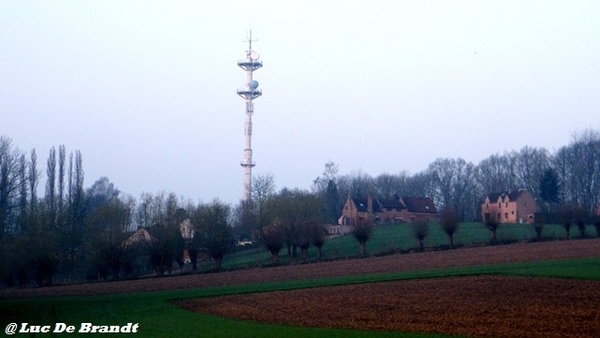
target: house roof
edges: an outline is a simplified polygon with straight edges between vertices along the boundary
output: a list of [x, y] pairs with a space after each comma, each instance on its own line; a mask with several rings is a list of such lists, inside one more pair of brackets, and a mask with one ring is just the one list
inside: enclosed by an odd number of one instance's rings
[[526, 192], [526, 190], [522, 189], [518, 189], [520, 190], [506, 192], [502, 192], [498, 193], [499, 192], [492, 193], [488, 195], [490, 202], [496, 202], [500, 196], [503, 200], [507, 195], [510, 201], [512, 201], [517, 200], [522, 194]]
[[406, 207], [407, 211], [411, 212], [424, 213], [436, 213], [437, 211], [432, 198], [424, 197], [402, 197], [401, 199]]
[[399, 197], [398, 199], [380, 200], [378, 200], [383, 210], [384, 209], [390, 210], [393, 209], [400, 210], [405, 209], [405, 206], [400, 202]]
[[[367, 212], [368, 206], [368, 199], [366, 198], [354, 198], [352, 199], [356, 207], [358, 212]], [[376, 199], [373, 199], [372, 211], [375, 212], [380, 212], [382, 211], [381, 206]]]
[[138, 227], [137, 231], [132, 234], [129, 238], [125, 240], [125, 245], [129, 245], [140, 242], [150, 242], [154, 240], [154, 237], [150, 234], [146, 228], [142, 227]]
[[[399, 197], [396, 201], [395, 199], [381, 200], [373, 198], [373, 203], [372, 208], [374, 213], [379, 213], [384, 211], [384, 209], [390, 210], [394, 209], [399, 210], [405, 209], [409, 212], [422, 213], [437, 213], [437, 211], [432, 198], [424, 197]], [[358, 212], [367, 212], [368, 202], [368, 198], [352, 198], [352, 200], [355, 205]]]

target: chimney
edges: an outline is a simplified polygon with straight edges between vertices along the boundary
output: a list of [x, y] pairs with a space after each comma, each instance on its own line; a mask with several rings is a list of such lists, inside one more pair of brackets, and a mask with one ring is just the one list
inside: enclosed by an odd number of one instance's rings
[[372, 196], [369, 194], [367, 198], [367, 213], [373, 213], [373, 203]]

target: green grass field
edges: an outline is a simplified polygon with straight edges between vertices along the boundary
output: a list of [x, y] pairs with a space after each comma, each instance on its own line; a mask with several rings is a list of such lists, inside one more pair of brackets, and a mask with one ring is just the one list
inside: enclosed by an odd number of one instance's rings
[[428, 271], [404, 272], [298, 281], [294, 281], [227, 287], [148, 293], [101, 296], [75, 297], [63, 297], [36, 299], [4, 300], [0, 302], [0, 322], [3, 327], [12, 322], [19, 323], [26, 322], [32, 325], [53, 325], [58, 322], [79, 327], [80, 323], [90, 322], [99, 325], [124, 325], [130, 322], [139, 324], [139, 330], [136, 336], [145, 337], [319, 337], [444, 337], [437, 335], [426, 335], [396, 332], [379, 332], [289, 327], [240, 321], [189, 312], [174, 306], [172, 300], [254, 292], [261, 292], [370, 282], [494, 274], [516, 276], [542, 276], [581, 279], [600, 280], [600, 258], [581, 259], [461, 268], [454, 268]]

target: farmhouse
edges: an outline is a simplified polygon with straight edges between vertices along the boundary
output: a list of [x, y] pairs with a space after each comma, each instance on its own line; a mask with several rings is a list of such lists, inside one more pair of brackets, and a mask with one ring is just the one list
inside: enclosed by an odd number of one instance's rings
[[526, 223], [530, 224], [534, 222], [534, 214], [540, 210], [537, 203], [531, 194], [523, 189], [511, 192], [497, 193], [491, 194], [485, 198], [481, 208], [482, 219], [484, 222], [495, 221], [499, 223]]
[[386, 200], [380, 199], [376, 199], [369, 195], [367, 198], [354, 198], [349, 196], [341, 211], [341, 216], [337, 222], [341, 225], [347, 225], [351, 226], [362, 223], [370, 214], [374, 219], [375, 223], [398, 223], [424, 221], [432, 221], [436, 219], [437, 215], [437, 211], [432, 198], [424, 197], [400, 197], [396, 195], [391, 199]]
[[[184, 246], [183, 250], [182, 257], [184, 263], [190, 263], [191, 261], [189, 250], [189, 246], [193, 239], [194, 235], [194, 228], [189, 218], [185, 218], [179, 225], [179, 230], [184, 241]], [[157, 240], [151, 233], [152, 231], [152, 227], [148, 227], [138, 226], [137, 231], [133, 233], [130, 237], [125, 240], [125, 245], [128, 246], [135, 244], [142, 243], [148, 244]]]

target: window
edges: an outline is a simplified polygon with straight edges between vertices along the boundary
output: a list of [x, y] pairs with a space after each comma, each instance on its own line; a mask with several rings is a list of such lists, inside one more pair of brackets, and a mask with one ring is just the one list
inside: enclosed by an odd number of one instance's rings
[[508, 219], [508, 213], [505, 213], [505, 219]]

